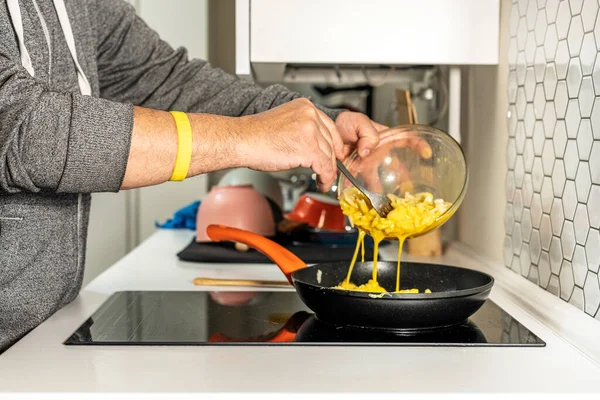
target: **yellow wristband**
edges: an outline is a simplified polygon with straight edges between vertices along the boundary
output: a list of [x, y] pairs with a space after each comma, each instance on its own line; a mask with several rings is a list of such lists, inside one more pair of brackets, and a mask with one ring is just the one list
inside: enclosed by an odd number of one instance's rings
[[190, 121], [185, 113], [176, 111], [170, 111], [175, 120], [178, 134], [178, 148], [174, 170], [170, 179], [172, 181], [183, 181], [187, 176], [191, 161], [192, 151], [192, 131]]

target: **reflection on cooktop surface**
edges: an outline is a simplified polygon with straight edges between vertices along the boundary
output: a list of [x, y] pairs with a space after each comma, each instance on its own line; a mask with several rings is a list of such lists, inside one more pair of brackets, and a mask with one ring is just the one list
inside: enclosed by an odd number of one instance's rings
[[460, 325], [446, 328], [414, 332], [374, 329], [332, 325], [318, 318], [305, 306], [294, 292], [177, 292], [116, 292], [64, 342], [68, 345], [306, 345], [359, 345], [424, 346], [546, 346], [542, 340], [489, 299], [468, 321]]

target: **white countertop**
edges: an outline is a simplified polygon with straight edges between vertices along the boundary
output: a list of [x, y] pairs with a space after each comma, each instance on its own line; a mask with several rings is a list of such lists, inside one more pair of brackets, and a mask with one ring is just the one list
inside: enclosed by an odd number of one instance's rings
[[282, 279], [281, 273], [274, 265], [230, 265], [185, 263], [178, 261], [175, 254], [189, 243], [193, 235], [190, 231], [159, 231], [135, 250], [89, 284], [75, 301], [62, 309], [0, 356], [0, 390], [9, 391], [404, 391], [412, 392], [485, 391], [600, 391], [600, 323], [504, 268], [491, 266], [458, 245], [451, 247], [442, 262], [481, 270], [492, 274], [497, 281], [490, 297], [548, 344], [545, 348], [453, 347], [351, 347], [153, 347], [149, 346], [129, 347], [105, 346], [97, 347], [65, 346], [61, 343], [114, 292], [124, 290], [208, 290], [191, 284], [194, 277]]

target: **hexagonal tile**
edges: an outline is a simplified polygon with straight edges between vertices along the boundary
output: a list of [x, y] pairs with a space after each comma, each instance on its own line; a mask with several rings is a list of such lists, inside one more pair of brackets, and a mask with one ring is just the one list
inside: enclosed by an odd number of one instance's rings
[[567, 139], [566, 125], [564, 120], [558, 120], [555, 127], [553, 139], [554, 153], [557, 158], [563, 158], [566, 150]]
[[589, 193], [591, 186], [591, 179], [589, 170], [589, 166], [588, 162], [580, 161], [575, 180], [577, 193], [577, 200], [580, 202], [586, 202], [588, 198]]
[[544, 19], [545, 17], [545, 13], [544, 9], [546, 6], [546, 0], [537, 0], [538, 15], [538, 19], [540, 14], [544, 14]]
[[557, 119], [555, 109], [555, 105], [553, 101], [548, 102], [544, 112], [543, 123], [544, 129], [544, 133], [546, 138], [552, 138]]
[[544, 173], [541, 158], [535, 156], [532, 171], [532, 175], [533, 188], [534, 192], [539, 193], [541, 192], [544, 177]]
[[524, 85], [525, 83], [525, 78], [527, 66], [525, 59], [525, 55], [524, 51], [520, 51], [517, 56], [516, 67], [517, 81], [520, 86]]
[[516, 160], [514, 174], [515, 172], [515, 183], [517, 188], [522, 188], [525, 171], [524, 170], [524, 164], [523, 157], [522, 155], [518, 155]]
[[511, 264], [510, 269], [516, 273], [520, 273], [520, 260], [519, 256], [515, 256], [517, 255], [513, 256], [513, 260]]
[[507, 116], [507, 120], [509, 137], [513, 137], [514, 139], [516, 132], [516, 128], [518, 120], [517, 118], [515, 105], [510, 105], [508, 111]]
[[581, 310], [584, 310], [584, 296], [583, 289], [576, 287], [575, 286], [571, 297], [568, 302], [572, 305], [576, 307]]
[[[538, 268], [537, 266], [532, 264], [530, 267], [528, 277], [527, 275], [527, 279], [536, 285], [538, 285], [539, 279], [539, 273]], [[526, 334], [523, 331], [523, 336], [524, 334], [526, 338]]]
[[515, 138], [509, 138], [508, 142], [507, 151], [507, 165], [509, 169], [514, 170], [517, 155], [516, 150]]
[[507, 175], [506, 186], [506, 193], [507, 199], [508, 201], [512, 201], [516, 190], [516, 186], [515, 182], [514, 173], [513, 171], [508, 171]]
[[512, 261], [513, 257], [512, 248], [512, 241], [510, 236], [505, 236], [505, 238], [503, 248], [504, 265], [508, 268], [510, 268]]
[[597, 229], [600, 228], [600, 207], [596, 206], [600, 203], [600, 186], [596, 185], [592, 185], [590, 191], [587, 203], [591, 207], [588, 207], [588, 213], [589, 217], [590, 225]]
[[515, 255], [519, 255], [521, 247], [522, 242], [521, 237], [521, 227], [519, 222], [515, 222], [513, 230], [513, 234], [511, 238], [512, 240], [513, 252]]
[[594, 101], [594, 91], [593, 87], [592, 78], [588, 76], [582, 78], [582, 82], [579, 93], [578, 97], [581, 117], [586, 118], [590, 118]]
[[[516, 71], [510, 71], [508, 81], [508, 99], [510, 104], [512, 104], [516, 103], [517, 91], [518, 87], [516, 75]], [[593, 86], [592, 89], [593, 91]]]
[[532, 171], [534, 159], [533, 141], [531, 138], [527, 138], [526, 141], [523, 155], [525, 172], [527, 173], [531, 173]]
[[533, 102], [534, 97], [535, 93], [536, 80], [535, 79], [535, 73], [533, 67], [528, 67], [526, 71], [526, 75], [524, 89], [525, 89], [526, 101], [529, 102]]
[[519, 121], [517, 124], [517, 129], [515, 135], [515, 146], [517, 154], [523, 154], [525, 146], [526, 137], [525, 126], [524, 122]]
[[557, 33], [559, 39], [565, 39], [567, 36], [571, 19], [571, 15], [568, 3], [566, 2], [561, 2], [558, 9], [558, 13], [556, 21], [556, 25]]
[[595, 229], [590, 229], [588, 235], [586, 243], [586, 254], [588, 262], [588, 269], [593, 272], [598, 273], [600, 269], [600, 232]]
[[584, 31], [583, 30], [583, 25], [582, 21], [581, 16], [576, 16], [572, 18], [571, 23], [568, 34], [567, 39], [569, 50], [571, 57], [579, 56], [583, 40]]
[[526, 107], [524, 122], [525, 127], [525, 131], [526, 137], [530, 138], [533, 137], [533, 132], [536, 118], [535, 116], [534, 107], [532, 103], [528, 103]]
[[528, 208], [524, 208], [523, 211], [522, 219], [521, 223], [522, 239], [523, 241], [528, 243], [530, 240], [531, 233], [532, 231], [532, 227], [530, 211]]
[[574, 281], [571, 263], [567, 260], [563, 260], [561, 267], [559, 276], [560, 282], [560, 297], [564, 300], [569, 300], [573, 291], [574, 285]]
[[561, 266], [563, 261], [563, 257], [561, 245], [559, 238], [553, 235], [552, 239], [549, 252], [551, 272], [556, 275], [558, 275]]
[[515, 195], [513, 199], [513, 208], [515, 221], [516, 221], [520, 223], [522, 221], [522, 217], [524, 208], [523, 206], [522, 191], [518, 189], [515, 191]]
[[557, 198], [562, 196], [566, 180], [564, 165], [563, 160], [556, 160], [552, 175], [552, 179], [554, 194]]
[[584, 31], [589, 32], [593, 31], [595, 23], [596, 16], [598, 11], [598, 7], [597, 0], [584, 0], [582, 11], [581, 13]]
[[537, 84], [535, 90], [533, 102], [533, 106], [535, 114], [535, 118], [539, 120], [543, 119], [544, 111], [546, 106], [546, 102], [545, 98], [544, 89], [542, 84]]
[[[600, 30], [596, 29], [594, 29], [594, 33], [596, 41], [597, 46], [600, 46]], [[598, 27], [600, 26], [600, 13], [598, 13], [598, 15], [596, 17], [595, 26]]]
[[557, 15], [558, 9], [560, 2], [560, 0], [547, 0], [545, 8], [546, 17], [549, 24], [552, 23], [556, 22]]
[[559, 198], [554, 198], [554, 200], [550, 215], [552, 227], [552, 233], [556, 236], [560, 236], [563, 229], [564, 221], [565, 221], [562, 204], [562, 200]]
[[512, 37], [516, 36], [520, 17], [519, 15], [519, 11], [517, 6], [512, 6], [509, 21], [510, 36]]
[[[567, 141], [567, 145], [564, 158], [565, 171], [567, 179], [575, 179], [578, 165], [579, 163], [579, 158], [576, 141], [572, 139]], [[566, 132], [569, 132], [568, 127]]]
[[541, 226], [541, 221], [543, 213], [542, 208], [541, 197], [539, 193], [534, 193], [531, 204], [531, 209], [530, 209], [532, 225], [534, 228], [539, 230]]
[[523, 120], [525, 116], [525, 111], [527, 103], [527, 101], [525, 97], [525, 91], [523, 87], [518, 87], [517, 92], [516, 104], [515, 105], [516, 111], [516, 115], [518, 120]]
[[562, 232], [560, 237], [563, 254], [564, 258], [570, 261], [572, 260], [573, 255], [576, 243], [574, 228], [573, 222], [566, 220], [564, 220]]
[[526, 16], [527, 8], [529, 0], [515, 0], [517, 1], [513, 1], [513, 3], [516, 3], [516, 7], [518, 4], [519, 15], [524, 18]]
[[513, 207], [511, 203], [507, 203], [506, 205], [504, 218], [505, 232], [507, 235], [511, 235], [513, 230], [514, 222], [514, 212]]
[[537, 46], [543, 46], [544, 44], [547, 29], [548, 25], [546, 20], [546, 16], [544, 12], [538, 12], [536, 21], [534, 29], [535, 41]]
[[533, 187], [532, 178], [531, 174], [526, 174], [524, 177], [522, 192], [523, 199], [523, 203], [524, 207], [529, 208], [530, 208], [531, 204], [531, 200], [533, 196]]
[[593, 317], [597, 312], [600, 306], [600, 286], [598, 283], [598, 275], [592, 272], [588, 272], [587, 277], [585, 281], [585, 285], [583, 287], [585, 299], [585, 312]]
[[[532, 32], [528, 32], [528, 37], [527, 35], [525, 50], [524, 49], [525, 54], [525, 58], [527, 65], [531, 67], [533, 69], [535, 58], [536, 47], [534, 33]], [[534, 79], [535, 81], [535, 77], [534, 75]]]
[[587, 261], [584, 246], [577, 245], [574, 252], [572, 263], [573, 272], [574, 276], [574, 281], [577, 286], [583, 287], [588, 270], [587, 265]]
[[[542, 250], [549, 251], [551, 244], [552, 237], [552, 232], [550, 218], [548, 214], [542, 214], [542, 221], [540, 225], [540, 235]], [[561, 257], [562, 259], [562, 254]]]
[[516, 35], [517, 40], [518, 50], [520, 51], [524, 51], [525, 49], [527, 37], [527, 28], [526, 21], [522, 18], [521, 18], [518, 25], [517, 32], [517, 37]]
[[581, 13], [582, 8], [583, 4], [583, 0], [569, 0], [570, 8], [572, 16], [573, 15], [577, 15]]
[[[544, 42], [544, 48], [547, 61], [551, 62], [555, 61], [558, 44], [559, 40], [556, 30], [556, 25], [552, 24], [548, 26]], [[518, 47], [515, 39], [515, 47], [518, 52]]]
[[595, 140], [592, 146], [592, 150], [589, 158], [591, 175], [591, 179], [594, 184], [600, 184], [600, 142]]
[[589, 222], [586, 205], [580, 203], [577, 207], [574, 222], [575, 234], [576, 242], [581, 245], [585, 245], [587, 238], [589, 227]]
[[557, 275], [551, 275], [549, 283], [547, 289], [547, 291], [553, 294], [558, 297], [559, 297], [560, 291], [560, 283], [559, 279]]
[[583, 75], [588, 75], [592, 74], [594, 63], [595, 58], [597, 53], [596, 45], [594, 37], [592, 33], [588, 33], [583, 36], [583, 41], [580, 53], [580, 61]]
[[600, 99], [597, 98], [594, 102], [594, 104], [591, 115], [591, 120], [590, 118], [592, 129], [592, 133], [595, 140], [600, 140]]
[[540, 194], [542, 202], [542, 209], [545, 214], [550, 214], [551, 209], [553, 202], [554, 197], [554, 193], [552, 184], [551, 177], [545, 175], [542, 186], [542, 190]]
[[544, 82], [544, 91], [546, 100], [552, 100], [554, 99], [556, 87], [557, 83], [556, 68], [554, 63], [548, 63], [545, 69]]
[[589, 119], [582, 119], [580, 124], [576, 141], [577, 143], [578, 152], [580, 159], [585, 161], [589, 160], [589, 155], [590, 155], [593, 143], [593, 136], [592, 131], [591, 124]]
[[[537, 156], [542, 156], [543, 148], [545, 140], [544, 133], [543, 122], [539, 120], [535, 122], [533, 134], [533, 140], [534, 154]], [[591, 152], [591, 147], [590, 150]]]
[[546, 252], [541, 252], [540, 258], [538, 264], [539, 286], [545, 289], [548, 287], [549, 282], [551, 274], [549, 254]]
[[[569, 97], [568, 99], [568, 95], [567, 86], [566, 82], [561, 80], [562, 81], [558, 81], [556, 90], [555, 94], [554, 105], [555, 105], [556, 117], [560, 119], [564, 119], [566, 114]], [[519, 107], [517, 99], [517, 112]]]
[[565, 120], [567, 131], [567, 136], [572, 139], [576, 138], [580, 122], [581, 116], [580, 118], [578, 99], [569, 99]]
[[565, 216], [566, 219], [572, 220], [574, 219], [577, 206], [577, 194], [575, 182], [571, 180], [567, 180], [565, 184], [564, 190], [562, 196], [562, 203]]
[[568, 46], [566, 40], [560, 40], [557, 46], [557, 50], [555, 60], [555, 64], [557, 75], [558, 80], [566, 79], [567, 73], [568, 68], [570, 60], [570, 55], [568, 50]]
[[537, 229], [533, 229], [531, 233], [529, 245], [530, 254], [530, 258], [532, 263], [537, 265], [539, 261], [541, 253], [541, 244], [539, 232]]
[[529, 1], [527, 8], [526, 14], [527, 28], [530, 31], [534, 29], [536, 21], [537, 13], [537, 5], [535, 1]]
[[582, 76], [583, 76], [580, 62], [579, 57], [575, 57], [570, 60], [567, 71], [566, 79], [568, 94], [569, 98], [573, 99], [578, 97], [579, 89], [581, 84]]
[[528, 276], [531, 265], [530, 256], [530, 252], [528, 244], [524, 243], [522, 245], [520, 256], [520, 272], [522, 276], [526, 277]]

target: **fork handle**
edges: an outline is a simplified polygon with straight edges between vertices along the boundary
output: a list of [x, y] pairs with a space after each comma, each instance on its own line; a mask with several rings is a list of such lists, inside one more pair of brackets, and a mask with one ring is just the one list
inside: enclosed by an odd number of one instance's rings
[[336, 160], [338, 169], [343, 173], [350, 182], [362, 192], [362, 186], [346, 168], [343, 163], [339, 160]]

